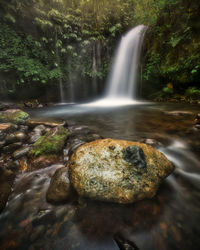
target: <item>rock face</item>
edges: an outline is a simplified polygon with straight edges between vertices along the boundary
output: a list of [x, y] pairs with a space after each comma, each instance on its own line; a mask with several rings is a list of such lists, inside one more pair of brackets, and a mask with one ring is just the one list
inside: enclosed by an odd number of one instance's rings
[[49, 186], [46, 197], [48, 202], [54, 203], [58, 203], [66, 201], [70, 197], [71, 189], [70, 183], [68, 175], [68, 168], [64, 167], [57, 170], [51, 180], [50, 186]]
[[2, 111], [0, 113], [0, 122], [6, 123], [7, 122], [11, 122], [15, 124], [25, 124], [25, 122], [29, 117], [29, 115], [25, 112], [19, 109], [8, 109], [10, 110]]
[[147, 198], [151, 198], [155, 195], [161, 181], [169, 175], [174, 169], [173, 165], [170, 162], [164, 155], [152, 147], [142, 143], [128, 141], [108, 139], [104, 139], [102, 140], [97, 140], [80, 146], [72, 155], [70, 161], [70, 180], [73, 186], [79, 195], [93, 199], [98, 200], [121, 203], [130, 203]]

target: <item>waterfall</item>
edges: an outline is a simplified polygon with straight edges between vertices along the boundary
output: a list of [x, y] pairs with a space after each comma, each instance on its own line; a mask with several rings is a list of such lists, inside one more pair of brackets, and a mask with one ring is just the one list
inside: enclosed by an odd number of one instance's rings
[[137, 80], [138, 68], [140, 63], [139, 61], [144, 34], [147, 28], [143, 25], [139, 25], [131, 30], [124, 36], [122, 38], [119, 45], [114, 61], [112, 69], [110, 75], [108, 79], [106, 91], [105, 95], [107, 99], [127, 99], [136, 100], [137, 96]]
[[140, 66], [140, 57], [144, 35], [147, 27], [143, 25], [139, 25], [131, 30], [126, 34], [122, 38], [119, 45], [112, 65], [113, 65], [107, 81], [106, 86], [105, 94], [103, 98], [94, 102], [85, 105], [96, 106], [114, 106], [134, 104], [139, 103], [137, 100], [138, 96], [137, 94], [138, 90], [137, 83], [138, 77], [138, 73]]

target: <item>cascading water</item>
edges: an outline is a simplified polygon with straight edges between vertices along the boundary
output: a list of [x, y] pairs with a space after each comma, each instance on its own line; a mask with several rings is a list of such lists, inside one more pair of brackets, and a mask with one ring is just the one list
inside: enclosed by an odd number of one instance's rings
[[140, 57], [143, 40], [145, 32], [147, 27], [143, 25], [139, 25], [131, 30], [124, 36], [123, 36], [121, 40], [114, 59], [112, 69], [107, 81], [105, 94], [104, 98], [92, 103], [86, 105], [105, 106], [125, 105], [137, 103], [137, 85], [138, 71], [140, 64]]
[[112, 99], [119, 99], [117, 98], [136, 100], [137, 96], [137, 76], [140, 56], [143, 39], [146, 28], [144, 25], [139, 25], [131, 30], [122, 38], [117, 51], [114, 61], [112, 70], [108, 80], [106, 92], [106, 97]]

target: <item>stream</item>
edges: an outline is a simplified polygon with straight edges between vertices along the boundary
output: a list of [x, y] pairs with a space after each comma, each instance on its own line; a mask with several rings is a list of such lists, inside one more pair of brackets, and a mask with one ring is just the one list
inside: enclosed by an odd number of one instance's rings
[[151, 144], [166, 155], [175, 165], [175, 171], [162, 184], [156, 196], [150, 200], [145, 200], [129, 205], [123, 205], [93, 201], [75, 196], [70, 202], [56, 206], [46, 203], [46, 191], [50, 182], [50, 178], [61, 165], [53, 165], [47, 168], [17, 175], [12, 193], [5, 209], [0, 215], [0, 250], [9, 249], [32, 250], [36, 249], [47, 250], [115, 250], [119, 249], [126, 250], [130, 249], [149, 250], [186, 250], [191, 249], [196, 250], [200, 249], [200, 191], [200, 130], [194, 128], [194, 117], [199, 111], [199, 105], [139, 103], [136, 105], [109, 107], [88, 106], [83, 104], [53, 106], [28, 111], [32, 117], [51, 117], [65, 119], [70, 127], [77, 126], [86, 126], [91, 130], [105, 138], [113, 138], [145, 142]]

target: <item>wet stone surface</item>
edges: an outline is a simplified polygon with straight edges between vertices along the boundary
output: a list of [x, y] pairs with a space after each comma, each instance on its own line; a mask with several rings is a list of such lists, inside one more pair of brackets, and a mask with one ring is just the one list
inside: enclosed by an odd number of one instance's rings
[[143, 151], [140, 147], [132, 146], [130, 146], [125, 149], [124, 148], [123, 155], [123, 159], [127, 162], [131, 164], [135, 167], [139, 169], [142, 169], [147, 167], [147, 164], [145, 159], [145, 155]]

